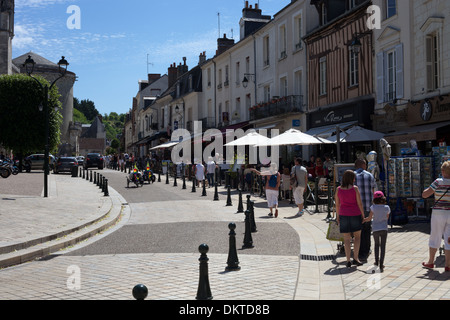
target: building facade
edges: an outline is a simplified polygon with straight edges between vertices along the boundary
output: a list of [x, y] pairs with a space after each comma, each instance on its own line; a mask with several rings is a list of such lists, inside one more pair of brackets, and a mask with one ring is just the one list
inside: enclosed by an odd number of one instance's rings
[[[373, 56], [374, 47], [372, 30], [367, 27], [367, 8], [371, 5], [372, 1], [350, 1], [322, 0], [311, 2], [316, 8], [320, 16], [320, 26], [304, 37], [308, 54], [308, 103], [309, 113], [308, 120], [309, 134], [330, 137], [339, 130], [344, 130], [356, 125], [372, 130], [372, 122], [371, 117], [374, 113]], [[359, 152], [369, 153], [373, 148], [371, 142], [357, 145], [348, 143], [341, 148], [340, 154], [336, 154], [336, 149], [330, 146], [328, 152], [333, 154], [336, 158], [353, 162]], [[359, 42], [359, 47], [353, 46], [355, 41]]]

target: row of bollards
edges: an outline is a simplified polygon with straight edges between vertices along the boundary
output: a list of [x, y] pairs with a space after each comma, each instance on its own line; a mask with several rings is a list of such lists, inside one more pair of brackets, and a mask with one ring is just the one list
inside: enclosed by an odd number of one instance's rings
[[[199, 277], [196, 300], [212, 300], [213, 298], [211, 291], [209, 279], [208, 264], [209, 259], [207, 255], [209, 248], [207, 244], [201, 244], [198, 249], [200, 254], [199, 263]], [[243, 197], [242, 192], [239, 188], [239, 200], [237, 213], [245, 213], [245, 231], [242, 249], [254, 248], [252, 233], [257, 232], [254, 213], [254, 201], [251, 200], [251, 196], [247, 194], [247, 208], [244, 212]], [[229, 234], [229, 246], [226, 270], [228, 272], [241, 270], [237, 253], [236, 238], [236, 224], [232, 222], [228, 224]], [[148, 290], [146, 286], [142, 284], [138, 284], [133, 288], [132, 293], [133, 297], [137, 300], [144, 300], [148, 295]], [[228, 183], [227, 188], [227, 201], [226, 206], [232, 206], [230, 185]], [[216, 180], [214, 195], [214, 201], [219, 201], [218, 188], [218, 184]], [[196, 186], [197, 182], [195, 177], [192, 178], [192, 193], [196, 193]], [[203, 180], [202, 196], [206, 196], [206, 188]], [[182, 178], [183, 182], [183, 189], [186, 189], [186, 178], [183, 174]], [[169, 184], [169, 175], [166, 171], [166, 184]], [[177, 186], [176, 177], [174, 179], [174, 187]], [[158, 182], [161, 182], [160, 174], [159, 172]]]
[[[199, 264], [199, 279], [197, 291], [196, 300], [212, 300], [213, 298], [211, 291], [209, 279], [208, 263], [209, 259], [207, 255], [209, 248], [207, 244], [201, 244], [198, 249], [200, 253]], [[241, 270], [238, 257], [236, 243], [236, 224], [232, 222], [228, 224], [229, 232], [229, 249], [228, 253], [227, 266], [225, 267], [225, 271], [229, 272]], [[254, 222], [254, 201], [250, 200], [251, 196], [247, 194], [247, 209], [245, 212], [246, 219], [245, 220], [245, 232], [244, 241], [242, 249], [254, 248], [251, 233], [256, 231], [256, 226]], [[148, 290], [146, 286], [142, 284], [137, 284], [132, 291], [133, 297], [137, 300], [144, 300], [148, 295]]]
[[[201, 244], [198, 249], [200, 253], [199, 264], [199, 277], [196, 300], [212, 300], [213, 298], [211, 291], [209, 279], [208, 263], [209, 259], [207, 255], [210, 247], [206, 244]], [[229, 234], [229, 250], [227, 264], [225, 271], [229, 272], [234, 271], [239, 271], [240, 269], [236, 246], [236, 223], [229, 223], [228, 227], [230, 231]], [[133, 288], [132, 293], [133, 297], [137, 300], [144, 300], [148, 295], [148, 290], [146, 286], [142, 284], [138, 284]]]
[[[102, 192], [103, 192], [105, 197], [109, 196], [108, 179], [107, 179], [102, 175], [96, 172], [89, 171], [88, 169], [80, 168], [79, 176], [83, 179], [85, 179], [90, 182], [91, 182], [100, 188]], [[79, 170], [74, 170], [72, 176], [75, 176], [74, 172]]]

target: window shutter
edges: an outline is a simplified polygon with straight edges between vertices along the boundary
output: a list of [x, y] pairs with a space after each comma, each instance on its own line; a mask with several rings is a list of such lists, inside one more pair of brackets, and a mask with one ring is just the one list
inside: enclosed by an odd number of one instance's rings
[[426, 85], [427, 91], [431, 91], [434, 89], [433, 86], [433, 41], [432, 37], [428, 36], [426, 38]]
[[401, 99], [404, 98], [404, 67], [403, 48], [403, 44], [399, 44], [401, 45], [396, 46], [396, 97], [397, 99]]
[[385, 93], [384, 86], [384, 52], [381, 52], [377, 54], [377, 103], [381, 104], [385, 102], [384, 95], [384, 91]]

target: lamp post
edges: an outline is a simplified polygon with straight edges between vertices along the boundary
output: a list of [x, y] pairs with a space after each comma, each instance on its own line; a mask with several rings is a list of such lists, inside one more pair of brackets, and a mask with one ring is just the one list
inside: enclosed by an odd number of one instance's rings
[[44, 85], [36, 78], [32, 76], [33, 70], [34, 72], [35, 63], [30, 54], [24, 64], [25, 69], [27, 74], [37, 82], [41, 88], [43, 93], [42, 100], [42, 109], [45, 115], [45, 143], [44, 166], [44, 197], [47, 198], [48, 196], [48, 186], [49, 164], [49, 107], [48, 109], [49, 92], [53, 87], [57, 81], [65, 76], [67, 72], [67, 68], [69, 64], [63, 55], [62, 59], [58, 63], [60, 76], [52, 82], [50, 86], [46, 84]]

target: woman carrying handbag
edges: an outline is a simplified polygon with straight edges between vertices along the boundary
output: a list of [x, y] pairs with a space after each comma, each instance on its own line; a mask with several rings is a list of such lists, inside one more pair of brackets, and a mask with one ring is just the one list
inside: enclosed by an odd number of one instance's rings
[[[347, 262], [346, 266], [349, 268], [353, 264], [360, 267], [362, 264], [359, 260], [359, 252], [361, 236], [362, 224], [365, 218], [360, 192], [357, 186], [354, 185], [356, 176], [354, 171], [349, 170], [344, 173], [341, 186], [336, 190], [335, 198], [337, 217], [337, 221], [344, 238], [344, 246]], [[351, 243], [352, 235], [354, 239], [353, 261], [351, 263]]]

